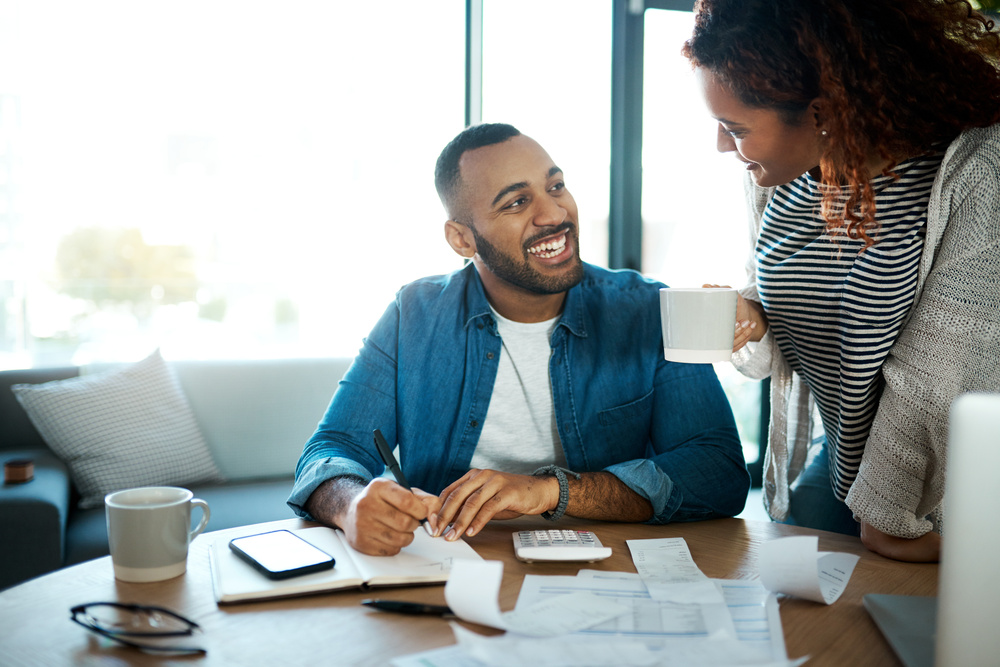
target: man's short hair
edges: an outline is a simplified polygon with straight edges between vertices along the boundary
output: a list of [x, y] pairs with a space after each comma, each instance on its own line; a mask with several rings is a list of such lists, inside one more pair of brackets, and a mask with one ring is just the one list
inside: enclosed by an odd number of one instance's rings
[[460, 181], [459, 163], [462, 155], [468, 151], [483, 147], [501, 143], [513, 137], [521, 135], [520, 131], [511, 125], [500, 123], [485, 123], [468, 127], [447, 144], [437, 159], [435, 170], [435, 188], [449, 216], [454, 220], [457, 216], [456, 207]]

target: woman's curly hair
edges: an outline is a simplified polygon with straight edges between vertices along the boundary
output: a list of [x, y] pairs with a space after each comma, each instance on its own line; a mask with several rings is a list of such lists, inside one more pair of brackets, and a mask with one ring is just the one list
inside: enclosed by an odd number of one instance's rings
[[[846, 225], [847, 234], [871, 246], [876, 224], [875, 198], [866, 166], [873, 155], [888, 161], [887, 174], [903, 159], [925, 154], [953, 140], [964, 129], [992, 125], [1000, 120], [1000, 38], [993, 24], [963, 0], [698, 0], [695, 9], [695, 27], [682, 52], [693, 64], [710, 70], [741, 102], [749, 107], [775, 109], [789, 124], [798, 124], [809, 105], [818, 98], [821, 102], [824, 146], [819, 166], [826, 189], [822, 211], [830, 230]], [[846, 200], [840, 196], [842, 187], [850, 191]]]

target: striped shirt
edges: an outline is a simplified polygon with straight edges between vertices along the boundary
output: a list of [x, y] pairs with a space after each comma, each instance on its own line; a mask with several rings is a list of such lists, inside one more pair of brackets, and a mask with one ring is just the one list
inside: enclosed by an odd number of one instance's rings
[[761, 231], [755, 251], [759, 291], [773, 337], [793, 370], [804, 378], [817, 404], [830, 451], [833, 489], [838, 498], [844, 499], [857, 474], [882, 389], [881, 367], [913, 304], [924, 237], [929, 195], [944, 153], [910, 159], [895, 167], [900, 180], [881, 175], [871, 182], [875, 191], [878, 229], [873, 233], [875, 244], [864, 250], [864, 241], [850, 239], [843, 229], [829, 231], [820, 211], [824, 186], [807, 174], [777, 188], [763, 215]]

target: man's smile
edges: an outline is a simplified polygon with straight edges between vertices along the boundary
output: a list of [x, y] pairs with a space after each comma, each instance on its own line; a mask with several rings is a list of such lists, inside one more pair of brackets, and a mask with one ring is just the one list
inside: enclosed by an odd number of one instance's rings
[[557, 236], [547, 239], [530, 246], [527, 250], [527, 252], [537, 257], [544, 259], [552, 258], [557, 256], [565, 250], [567, 242], [567, 232], [564, 231]]

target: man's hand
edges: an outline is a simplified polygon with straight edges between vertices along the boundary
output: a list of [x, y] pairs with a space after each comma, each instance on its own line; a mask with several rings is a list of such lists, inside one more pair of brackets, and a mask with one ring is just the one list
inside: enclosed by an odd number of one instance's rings
[[385, 478], [375, 478], [351, 500], [339, 526], [344, 532], [351, 546], [362, 553], [383, 556], [394, 555], [413, 541], [413, 532], [420, 527], [420, 519], [425, 519], [440, 508], [439, 499], [418, 489], [409, 491], [395, 482]]
[[381, 556], [392, 556], [413, 541], [413, 532], [420, 526], [419, 521], [440, 510], [441, 502], [437, 497], [417, 489], [410, 491], [386, 478], [376, 478], [364, 486], [341, 478], [327, 481], [314, 491], [307, 504], [307, 509], [318, 521], [342, 528], [352, 547], [362, 553]]
[[912, 539], [902, 538], [883, 533], [869, 524], [861, 522], [861, 540], [869, 550], [889, 558], [901, 561], [914, 562], [938, 562], [940, 558], [940, 551], [941, 539], [938, 533], [930, 532], [918, 538]]
[[514, 474], [488, 470], [473, 469], [443, 490], [440, 496], [442, 503], [439, 513], [430, 520], [435, 535], [443, 534], [448, 541], [458, 540], [463, 535], [475, 535], [492, 519], [509, 519], [524, 515], [536, 515], [556, 508], [559, 498], [559, 484], [555, 477]]

